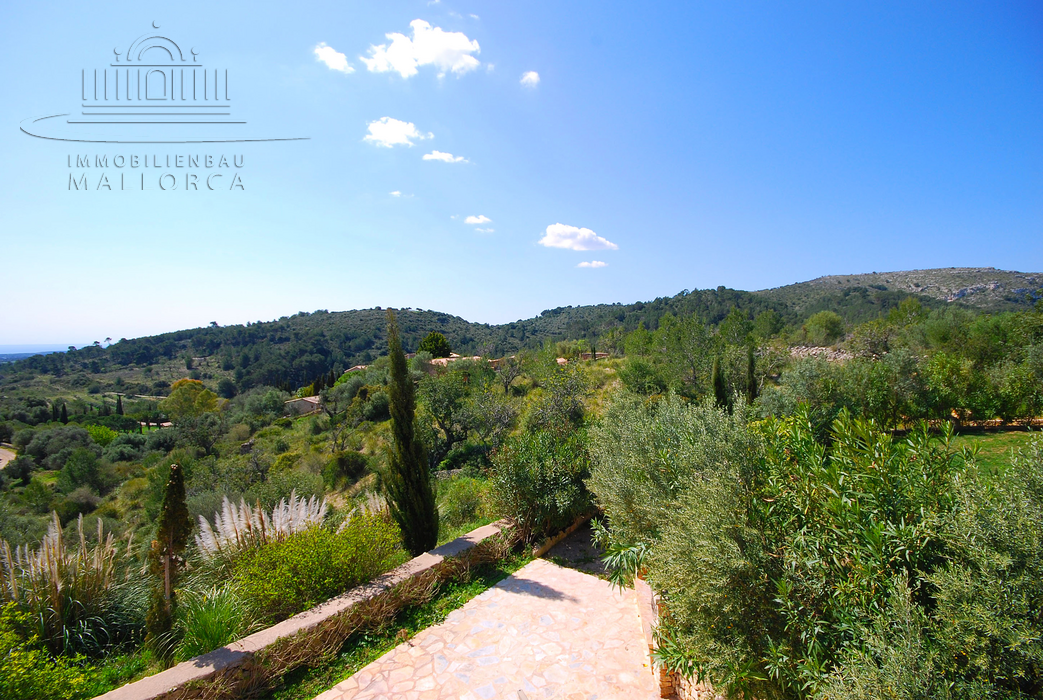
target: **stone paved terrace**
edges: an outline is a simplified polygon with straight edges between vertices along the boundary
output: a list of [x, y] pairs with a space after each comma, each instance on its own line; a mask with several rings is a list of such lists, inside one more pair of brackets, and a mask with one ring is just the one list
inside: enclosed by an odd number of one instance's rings
[[633, 590], [621, 592], [599, 578], [539, 558], [450, 614], [445, 622], [425, 630], [323, 694], [315, 700], [429, 700], [440, 699], [487, 700], [503, 698], [511, 700], [643, 700], [659, 697], [649, 663]]

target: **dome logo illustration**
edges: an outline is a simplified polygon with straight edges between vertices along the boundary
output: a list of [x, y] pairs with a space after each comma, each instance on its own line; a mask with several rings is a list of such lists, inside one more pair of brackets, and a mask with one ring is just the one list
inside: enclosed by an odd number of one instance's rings
[[172, 39], [153, 31], [136, 38], [125, 50], [113, 49], [114, 58], [107, 67], [80, 70], [80, 103], [73, 112], [26, 119], [20, 125], [21, 132], [36, 138], [73, 142], [123, 144], [147, 143], [232, 143], [309, 140], [305, 137], [276, 137], [251, 131], [246, 120], [236, 115], [233, 106], [233, 93], [227, 68], [205, 64], [193, 47], [186, 52]]

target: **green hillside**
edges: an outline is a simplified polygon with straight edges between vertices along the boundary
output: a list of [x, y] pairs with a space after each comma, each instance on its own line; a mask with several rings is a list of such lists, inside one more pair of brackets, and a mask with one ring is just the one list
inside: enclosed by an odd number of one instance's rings
[[[498, 325], [473, 323], [454, 315], [428, 310], [404, 309], [398, 314], [404, 348], [412, 351], [431, 330], [443, 333], [457, 353], [500, 356], [543, 345], [546, 341], [585, 340], [597, 344], [616, 328], [629, 332], [641, 325], [654, 330], [666, 313], [679, 317], [695, 315], [713, 326], [721, 322], [734, 307], [752, 319], [766, 311], [774, 311], [783, 328], [796, 329], [813, 313], [824, 310], [836, 311], [848, 325], [877, 318], [913, 295], [926, 307], [969, 306], [991, 312], [1029, 307], [1043, 282], [1043, 274], [999, 271], [991, 268], [952, 268], [944, 269], [827, 277], [774, 289], [750, 292], [724, 288], [689, 291], [647, 302], [554, 308], [535, 317]], [[272, 321], [222, 327], [212, 326], [128, 340], [124, 339], [108, 347], [87, 347], [65, 353], [36, 356], [0, 367], [5, 386], [30, 381], [42, 373], [56, 378], [55, 390], [88, 385], [90, 375], [119, 372], [142, 394], [163, 393], [163, 384], [180, 377], [194, 366], [205, 367], [210, 379], [229, 377], [241, 389], [262, 385], [294, 387], [309, 383], [319, 375], [370, 362], [386, 351], [384, 311], [379, 308], [349, 311], [302, 313]], [[156, 368], [144, 377], [130, 369]]]

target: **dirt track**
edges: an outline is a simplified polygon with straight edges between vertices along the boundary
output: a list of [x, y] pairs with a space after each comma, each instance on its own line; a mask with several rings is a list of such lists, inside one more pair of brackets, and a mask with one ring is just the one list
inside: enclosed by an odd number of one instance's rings
[[6, 467], [7, 463], [16, 458], [16, 452], [8, 446], [0, 446], [0, 470]]

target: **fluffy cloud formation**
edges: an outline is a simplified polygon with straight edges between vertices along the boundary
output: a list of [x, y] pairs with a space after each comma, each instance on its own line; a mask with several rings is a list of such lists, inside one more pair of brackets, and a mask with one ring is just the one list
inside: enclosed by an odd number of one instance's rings
[[576, 266], [579, 268], [602, 268], [607, 266], [606, 262], [594, 260], [594, 261], [585, 262], [581, 262]]
[[330, 69], [349, 74], [354, 72], [354, 68], [349, 63], [346, 58], [345, 54], [338, 52], [323, 41], [314, 47], [314, 53], [317, 60], [323, 63]]
[[431, 153], [423, 155], [422, 159], [426, 161], [430, 160], [450, 163], [467, 162], [467, 159], [461, 156], [454, 156], [450, 153], [442, 152], [434, 149]]
[[578, 251], [605, 250], [619, 250], [617, 245], [598, 235], [593, 230], [557, 223], [547, 227], [544, 237], [538, 243], [547, 247], [561, 248]]
[[540, 77], [538, 73], [534, 71], [528, 71], [521, 76], [520, 83], [522, 86], [532, 88], [536, 87], [540, 81]]
[[401, 197], [402, 195], [401, 191], [393, 191], [389, 193], [389, 194], [394, 197]]
[[465, 224], [477, 225], [491, 223], [492, 220], [487, 217], [483, 215], [476, 216], [472, 215], [465, 218]]
[[384, 117], [367, 125], [368, 133], [363, 140], [374, 144], [378, 146], [390, 148], [396, 145], [414, 145], [413, 139], [420, 140], [433, 138], [433, 133], [424, 134], [418, 131], [413, 123], [401, 121], [390, 117]]
[[433, 28], [428, 22], [418, 19], [410, 23], [413, 33], [412, 39], [400, 33], [389, 33], [385, 35], [392, 43], [371, 46], [369, 50], [370, 57], [359, 57], [370, 72], [398, 72], [404, 79], [417, 74], [419, 66], [433, 65], [438, 69], [440, 78], [450, 71], [455, 74], [462, 75], [477, 68], [481, 63], [472, 55], [480, 52], [478, 41], [469, 39], [461, 32], [446, 32], [437, 26]]

